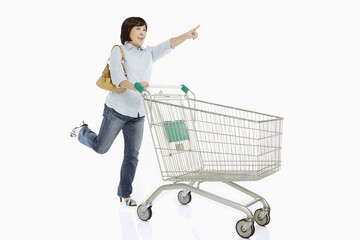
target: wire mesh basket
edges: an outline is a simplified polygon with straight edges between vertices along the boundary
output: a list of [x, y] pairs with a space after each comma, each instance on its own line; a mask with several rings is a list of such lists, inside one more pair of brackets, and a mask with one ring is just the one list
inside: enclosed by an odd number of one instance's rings
[[148, 111], [148, 119], [150, 126], [162, 176], [164, 180], [177, 182], [182, 181], [252, 181], [261, 179], [278, 171], [281, 165], [281, 150], [282, 124], [283, 118], [270, 115], [198, 100], [187, 95], [173, 94], [160, 94], [143, 95], [145, 105]]

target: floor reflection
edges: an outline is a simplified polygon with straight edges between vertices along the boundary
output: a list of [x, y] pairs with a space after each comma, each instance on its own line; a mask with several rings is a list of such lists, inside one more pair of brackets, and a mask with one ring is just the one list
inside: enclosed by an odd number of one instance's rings
[[202, 239], [198, 234], [196, 230], [191, 222], [191, 212], [192, 214], [191, 207], [188, 205], [180, 205], [178, 208], [178, 214], [185, 219], [187, 224], [193, 235], [196, 240], [202, 240]]
[[142, 239], [147, 240], [152, 240], [152, 227], [150, 221], [146, 221], [146, 222], [139, 219], [137, 225], [139, 234], [141, 235]]
[[[122, 233], [122, 239], [126, 239], [139, 240], [136, 227], [135, 226], [133, 218], [134, 209], [130, 208], [131, 207], [120, 206], [118, 212], [118, 216], [120, 220], [121, 227]], [[150, 239], [152, 238], [147, 238]]]
[[256, 226], [255, 228], [255, 232], [253, 236], [252, 238], [251, 236], [251, 239], [262, 240], [270, 240], [270, 235], [269, 231], [267, 227]]

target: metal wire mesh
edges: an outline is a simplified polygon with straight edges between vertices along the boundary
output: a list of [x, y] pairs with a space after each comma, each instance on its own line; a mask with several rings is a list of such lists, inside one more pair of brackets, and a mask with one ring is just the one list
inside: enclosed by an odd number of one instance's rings
[[280, 169], [281, 157], [282, 118], [255, 112], [207, 102], [190, 98], [186, 95], [170, 95], [157, 94], [153, 95], [144, 95], [144, 101], [149, 111], [148, 120], [152, 134], [162, 176], [164, 180], [175, 181], [252, 181], [261, 179], [274, 173]]

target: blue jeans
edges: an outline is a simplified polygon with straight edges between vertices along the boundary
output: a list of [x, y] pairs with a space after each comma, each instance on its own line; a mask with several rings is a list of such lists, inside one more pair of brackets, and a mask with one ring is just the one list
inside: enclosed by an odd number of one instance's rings
[[110, 148], [115, 139], [121, 130], [123, 130], [124, 142], [124, 157], [121, 168], [120, 175], [120, 179], [117, 196], [126, 198], [130, 197], [132, 190], [132, 182], [133, 182], [138, 162], [138, 156], [142, 141], [144, 124], [144, 117], [139, 117], [135, 118], [123, 115], [110, 108], [105, 104], [103, 115], [103, 119], [99, 134], [95, 133], [86, 126], [83, 127], [79, 133], [78, 140], [83, 144], [91, 148], [96, 152], [100, 154], [106, 153]]

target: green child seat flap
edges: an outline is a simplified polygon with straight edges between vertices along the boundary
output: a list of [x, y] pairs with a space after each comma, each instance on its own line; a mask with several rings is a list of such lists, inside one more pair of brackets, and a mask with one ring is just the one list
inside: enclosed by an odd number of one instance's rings
[[185, 140], [189, 140], [189, 136], [188, 132], [186, 128], [186, 124], [184, 120], [177, 120], [175, 121], [165, 121], [164, 124], [166, 133], [168, 137], [170, 143], [172, 142], [176, 142]]

